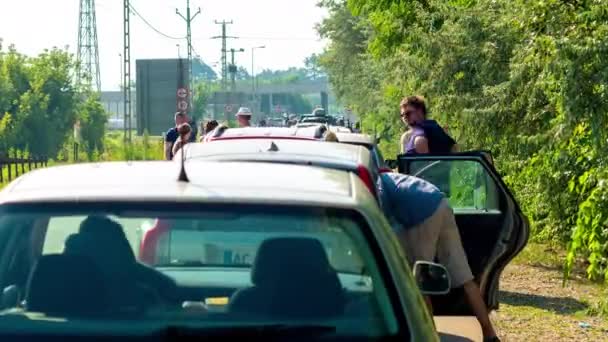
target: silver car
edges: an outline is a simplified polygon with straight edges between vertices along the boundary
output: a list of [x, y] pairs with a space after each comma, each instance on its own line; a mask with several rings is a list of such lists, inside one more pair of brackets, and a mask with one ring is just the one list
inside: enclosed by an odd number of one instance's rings
[[30, 172], [0, 191], [0, 280], [2, 295], [0, 318], [0, 339], [90, 338], [101, 337], [178, 340], [186, 336], [203, 339], [239, 337], [280, 340], [367, 341], [381, 339], [437, 341], [438, 337], [417, 286], [447, 290], [445, 269], [433, 264], [421, 264], [419, 273], [426, 282], [416, 283], [389, 225], [362, 180], [350, 172], [314, 166], [242, 162], [203, 162], [190, 160], [184, 164], [167, 162], [117, 162], [53, 167]]

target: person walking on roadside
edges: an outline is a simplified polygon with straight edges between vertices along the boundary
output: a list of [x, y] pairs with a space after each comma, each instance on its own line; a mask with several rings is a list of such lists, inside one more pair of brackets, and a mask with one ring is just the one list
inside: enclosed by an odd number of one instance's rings
[[[382, 173], [378, 182], [380, 204], [386, 216], [389, 220], [406, 255], [411, 266], [417, 261], [426, 261], [433, 262], [436, 256], [440, 263], [447, 268], [453, 288], [463, 287], [466, 299], [480, 324], [483, 332], [484, 341], [493, 342], [500, 341], [497, 337], [489, 316], [479, 288], [475, 282], [463, 247], [453, 211], [443, 193], [435, 186], [429, 182], [413, 176], [394, 173]], [[427, 303], [432, 310], [430, 299], [425, 297]]]
[[250, 109], [246, 107], [240, 107], [237, 113], [236, 114], [237, 122], [240, 128], [241, 127], [250, 127], [251, 123], [252, 113]]
[[178, 131], [178, 127], [182, 124], [187, 122], [187, 118], [185, 114], [181, 112], [176, 112], [174, 115], [174, 121], [175, 125], [167, 131], [165, 135], [164, 148], [164, 152], [165, 160], [171, 160], [173, 156], [173, 147], [175, 143], [179, 137]]
[[187, 123], [183, 123], [179, 125], [177, 129], [179, 137], [178, 139], [173, 146], [172, 150], [172, 154], [174, 157], [179, 150], [181, 148], [190, 142], [190, 138], [192, 134], [192, 130], [190, 125]]

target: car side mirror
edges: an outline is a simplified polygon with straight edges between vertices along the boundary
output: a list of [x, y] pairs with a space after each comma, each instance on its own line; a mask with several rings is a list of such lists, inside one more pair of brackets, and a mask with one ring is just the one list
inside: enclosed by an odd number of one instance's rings
[[393, 169], [399, 168], [398, 167], [398, 161], [396, 160], [385, 160], [385, 164], [388, 168]]
[[416, 282], [422, 294], [427, 295], [440, 295], [447, 294], [449, 291], [451, 286], [449, 274], [447, 270], [443, 265], [425, 261], [417, 261], [414, 265], [413, 272]]
[[11, 308], [18, 307], [20, 299], [20, 293], [18, 285], [10, 285], [3, 289], [2, 293], [1, 304], [0, 304], [2, 309], [6, 309]]

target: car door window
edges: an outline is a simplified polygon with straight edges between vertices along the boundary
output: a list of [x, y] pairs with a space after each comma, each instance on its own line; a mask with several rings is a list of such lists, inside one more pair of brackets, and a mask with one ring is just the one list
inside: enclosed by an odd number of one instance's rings
[[455, 211], [478, 212], [490, 212], [495, 213], [500, 212], [499, 194], [494, 180], [486, 170], [481, 163], [475, 160], [411, 160], [409, 174], [410, 174], [429, 181], [437, 186], [445, 194]]

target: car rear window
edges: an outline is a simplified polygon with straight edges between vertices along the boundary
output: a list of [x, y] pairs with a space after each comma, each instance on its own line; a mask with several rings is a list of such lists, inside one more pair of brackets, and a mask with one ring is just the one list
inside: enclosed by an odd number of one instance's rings
[[0, 206], [0, 249], [4, 252], [0, 261], [0, 284], [3, 289], [15, 289], [15, 298], [3, 301], [5, 311], [0, 312], [0, 320], [39, 311], [48, 317], [64, 317], [99, 321], [107, 319], [170, 320], [212, 324], [238, 321], [274, 323], [303, 322], [335, 326], [337, 335], [360, 336], [391, 336], [399, 331], [391, 296], [383, 279], [389, 279], [384, 264], [375, 257], [367, 223], [355, 212], [333, 209], [236, 205], [138, 204], [103, 203], [93, 204], [66, 205]]

